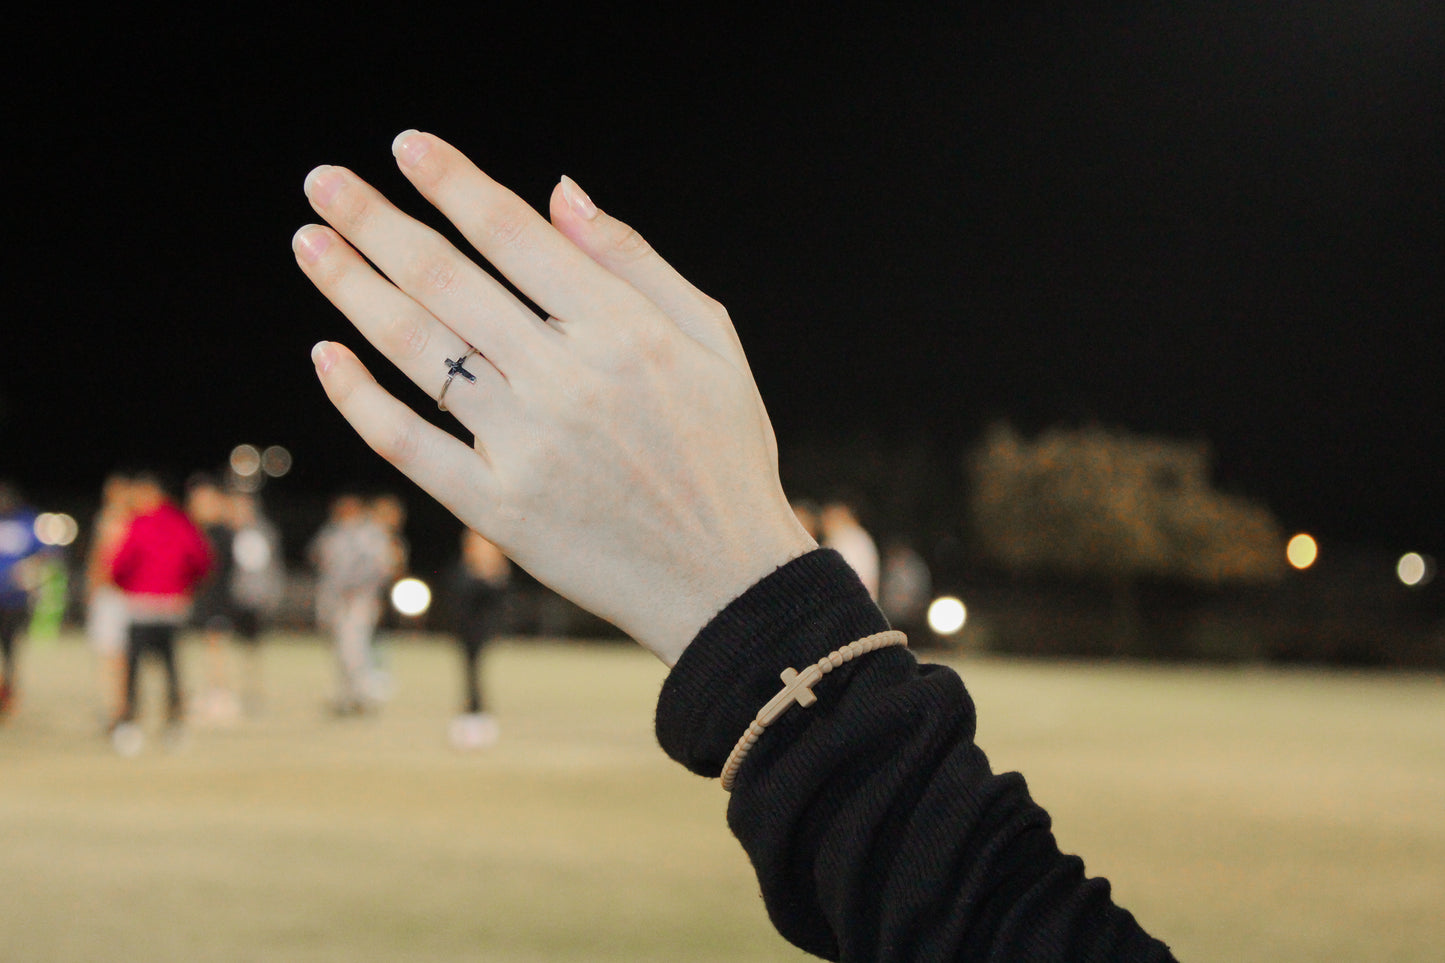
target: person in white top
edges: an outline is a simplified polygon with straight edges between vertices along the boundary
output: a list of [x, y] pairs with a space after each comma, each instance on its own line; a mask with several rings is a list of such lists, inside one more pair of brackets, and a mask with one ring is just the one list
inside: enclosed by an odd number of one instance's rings
[[355, 495], [341, 495], [333, 501], [330, 520], [315, 537], [310, 548], [310, 558], [317, 571], [316, 607], [318, 623], [333, 635], [337, 665], [337, 694], [334, 708], [338, 715], [355, 715], [374, 709], [380, 700], [372, 670], [372, 641], [381, 613], [381, 592], [396, 566], [396, 546], [391, 536], [369, 516], [366, 503]]
[[823, 536], [822, 545], [837, 551], [857, 573], [872, 598], [876, 601], [879, 595], [880, 569], [879, 555], [875, 542], [859, 522], [852, 506], [844, 500], [833, 500], [823, 508], [820, 518], [820, 525]]

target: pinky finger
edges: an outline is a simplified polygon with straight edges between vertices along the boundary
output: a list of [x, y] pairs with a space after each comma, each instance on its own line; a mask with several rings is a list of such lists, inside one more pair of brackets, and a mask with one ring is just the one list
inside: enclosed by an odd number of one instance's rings
[[329, 400], [370, 447], [463, 520], [485, 534], [491, 520], [486, 507], [496, 503], [491, 493], [493, 475], [482, 454], [424, 419], [380, 386], [356, 356], [341, 344], [321, 342], [312, 348], [312, 360]]

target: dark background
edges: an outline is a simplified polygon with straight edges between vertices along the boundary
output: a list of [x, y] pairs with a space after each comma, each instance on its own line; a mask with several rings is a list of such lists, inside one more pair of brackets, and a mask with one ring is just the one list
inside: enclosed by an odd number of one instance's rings
[[[408, 483], [368, 451], [323, 398], [307, 355], [315, 340], [361, 341], [295, 269], [288, 240], [313, 215], [300, 192], [305, 173], [320, 162], [351, 166], [415, 213], [425, 210], [390, 158], [391, 137], [409, 126], [440, 133], [539, 206], [566, 172], [731, 310], [781, 438], [785, 475], [802, 455], [836, 446], [909, 447], [951, 472], [988, 422], [1005, 417], [1026, 431], [1088, 422], [1211, 442], [1222, 487], [1265, 500], [1288, 528], [1380, 551], [1440, 551], [1441, 367], [1445, 6], [1422, 2], [1179, 3], [1107, 12], [899, 8], [856, 19], [834, 6], [743, 16], [645, 18], [549, 7], [459, 17], [417, 4], [359, 21], [341, 10], [271, 19], [230, 11], [169, 19], [43, 16], [11, 30], [8, 287], [0, 381], [0, 473], [17, 479], [43, 507], [93, 497], [104, 472], [120, 464], [155, 463], [177, 475], [220, 466], [234, 443], [286, 444], [297, 468], [273, 487], [277, 497], [318, 498], [345, 485], [406, 490], [421, 520], [438, 517]], [[432, 402], [393, 378], [398, 393], [424, 411]]]

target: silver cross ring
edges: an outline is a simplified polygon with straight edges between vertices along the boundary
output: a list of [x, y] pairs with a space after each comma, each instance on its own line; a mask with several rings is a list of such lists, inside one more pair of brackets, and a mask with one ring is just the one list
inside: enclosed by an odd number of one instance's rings
[[448, 411], [444, 402], [444, 397], [454, 378], [459, 375], [469, 382], [475, 383], [476, 376], [464, 368], [464, 362], [473, 355], [479, 353], [476, 348], [468, 346], [468, 350], [457, 361], [446, 357], [445, 362], [448, 369], [448, 375], [437, 398], [438, 406], [441, 411]]

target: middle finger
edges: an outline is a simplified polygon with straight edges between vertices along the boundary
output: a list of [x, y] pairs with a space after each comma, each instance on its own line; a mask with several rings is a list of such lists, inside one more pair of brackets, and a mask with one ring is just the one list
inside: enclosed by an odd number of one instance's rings
[[346, 168], [323, 166], [311, 171], [306, 180], [306, 193], [314, 208], [405, 293], [470, 344], [477, 346], [505, 376], [514, 365], [523, 364], [536, 348], [537, 339], [557, 336], [555, 331], [500, 284], [435, 231], [398, 210], [382, 195]]

